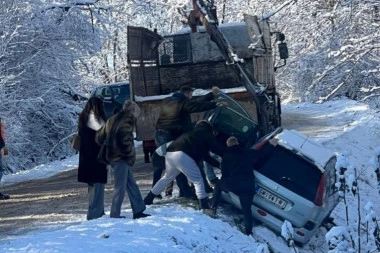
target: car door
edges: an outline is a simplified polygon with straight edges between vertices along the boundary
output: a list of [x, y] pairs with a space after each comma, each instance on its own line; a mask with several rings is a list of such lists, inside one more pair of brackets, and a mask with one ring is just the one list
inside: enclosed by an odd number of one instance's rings
[[249, 115], [238, 102], [234, 100], [225, 93], [220, 92], [214, 100], [217, 102], [222, 102], [225, 106], [220, 106], [213, 110], [212, 110], [205, 114], [205, 119], [214, 124], [219, 132], [219, 134], [224, 136], [224, 140], [230, 136], [234, 136], [237, 137], [240, 143], [247, 147], [251, 146], [251, 145], [257, 141], [259, 132], [259, 128], [257, 122], [251, 119]]

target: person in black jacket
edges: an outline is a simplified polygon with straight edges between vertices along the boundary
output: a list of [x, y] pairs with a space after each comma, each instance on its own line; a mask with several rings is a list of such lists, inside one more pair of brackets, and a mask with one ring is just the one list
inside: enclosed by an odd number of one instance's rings
[[209, 207], [207, 196], [204, 183], [198, 164], [202, 159], [215, 167], [219, 167], [220, 163], [209, 154], [210, 151], [221, 156], [225, 150], [216, 142], [214, 134], [215, 134], [214, 128], [212, 124], [203, 120], [196, 124], [194, 130], [183, 134], [175, 140], [168, 146], [166, 156], [165, 155], [166, 169], [165, 174], [153, 187], [144, 200], [147, 205], [152, 204], [154, 197], [162, 192], [168, 184], [172, 182], [177, 175], [182, 172], [194, 185], [197, 197], [199, 201], [201, 209], [208, 209]]
[[278, 143], [276, 139], [270, 139], [269, 143], [273, 145], [265, 145], [262, 149], [258, 150], [251, 149], [240, 146], [236, 137], [229, 137], [227, 140], [227, 147], [223, 156], [221, 166], [222, 176], [216, 185], [214, 189], [211, 207], [212, 213], [215, 216], [217, 207], [220, 201], [222, 191], [230, 191], [238, 195], [244, 217], [245, 233], [248, 235], [252, 234], [253, 219], [251, 211], [251, 206], [255, 192], [254, 169], [258, 161], [268, 155]]
[[106, 118], [103, 108], [103, 103], [101, 99], [96, 97], [93, 97], [89, 99], [79, 117], [78, 132], [81, 141], [79, 155], [78, 178], [78, 182], [83, 182], [88, 184], [89, 205], [87, 215], [87, 220], [95, 219], [101, 217], [104, 213], [104, 193], [105, 185], [107, 182], [107, 172], [106, 165], [97, 161], [97, 157], [100, 149], [100, 146], [95, 141], [96, 132], [104, 126]]
[[[192, 130], [194, 125], [191, 120], [191, 113], [201, 112], [213, 109], [217, 106], [217, 103], [212, 101], [214, 98], [220, 91], [218, 87], [213, 87], [211, 92], [205, 95], [194, 98], [192, 96], [193, 88], [186, 86], [182, 86], [178, 92], [176, 92], [170, 97], [163, 100], [160, 106], [160, 111], [156, 126], [155, 141], [157, 147], [174, 140], [179, 136], [184, 133]], [[192, 192], [188, 185], [186, 177], [181, 173], [177, 176], [176, 180], [180, 188], [180, 195], [187, 197], [192, 197]], [[173, 183], [171, 183], [166, 191], [167, 196], [172, 194]], [[160, 166], [153, 164], [156, 160], [159, 164], [163, 158], [158, 157], [152, 162], [153, 168]]]

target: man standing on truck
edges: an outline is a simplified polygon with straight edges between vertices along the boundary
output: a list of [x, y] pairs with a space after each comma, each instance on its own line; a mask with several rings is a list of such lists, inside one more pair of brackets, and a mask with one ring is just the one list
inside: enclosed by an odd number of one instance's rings
[[[192, 130], [194, 126], [191, 120], [191, 113], [201, 112], [213, 109], [217, 106], [217, 102], [211, 102], [220, 91], [216, 86], [212, 87], [212, 91], [207, 94], [194, 99], [192, 98], [193, 88], [188, 86], [182, 86], [179, 91], [174, 93], [171, 97], [164, 99], [161, 104], [159, 116], [156, 125], [156, 131], [155, 136], [156, 146], [159, 147], [166, 143], [174, 140], [183, 133], [187, 132]], [[187, 197], [191, 197], [193, 194], [188, 184], [186, 177], [181, 173], [176, 178], [177, 184], [180, 188], [180, 195]], [[166, 193], [170, 196], [173, 185], [169, 185]]]

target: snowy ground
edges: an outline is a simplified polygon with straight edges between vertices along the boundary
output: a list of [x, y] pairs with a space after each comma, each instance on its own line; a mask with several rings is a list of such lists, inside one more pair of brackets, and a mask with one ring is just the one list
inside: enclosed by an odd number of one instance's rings
[[[127, 215], [126, 219], [110, 219], [107, 215], [97, 220], [87, 221], [78, 224], [73, 213], [73, 224], [60, 229], [51, 231], [42, 230], [8, 240], [0, 245], [0, 252], [156, 252], [268, 252], [268, 248], [273, 252], [293, 252], [280, 237], [263, 226], [254, 227], [254, 238], [245, 236], [236, 227], [232, 226], [225, 214], [221, 213], [219, 219], [213, 219], [192, 208], [185, 208], [179, 205], [167, 203], [168, 204], [149, 206], [147, 210], [152, 216], [144, 219], [136, 220], [131, 219], [131, 210], [124, 210], [123, 215]], [[368, 238], [366, 232], [367, 220], [378, 215], [374, 212], [380, 209], [379, 193], [375, 170], [378, 163], [375, 159], [379, 153], [380, 141], [379, 135], [380, 129], [379, 114], [369, 109], [366, 105], [349, 100], [337, 100], [321, 104], [311, 104], [307, 103], [287, 105], [283, 106], [284, 127], [291, 129], [295, 128], [302, 132], [307, 134], [341, 156], [340, 161], [346, 161], [347, 167], [346, 178], [350, 179], [356, 167], [359, 178], [358, 184], [360, 200], [351, 193], [347, 193], [347, 204], [340, 203], [332, 214], [337, 225], [347, 228], [351, 232], [351, 236], [361, 248], [362, 252], [376, 252], [372, 232]], [[53, 175], [58, 172], [76, 168], [77, 155], [67, 160], [39, 166], [32, 170], [26, 171], [13, 175], [7, 175], [3, 177], [3, 184], [8, 185], [14, 183]], [[299, 252], [327, 252], [327, 245], [325, 239], [326, 229], [320, 228], [317, 234], [304, 248], [300, 248]], [[298, 129], [297, 124], [307, 118], [310, 124], [305, 124]], [[361, 237], [358, 236], [357, 225], [360, 213]], [[368, 224], [370, 232], [374, 229], [375, 223], [371, 220]], [[286, 122], [286, 118], [294, 119], [288, 115], [298, 115], [298, 119]], [[346, 217], [346, 206], [348, 206], [348, 225]], [[372, 215], [367, 215], [371, 206], [373, 211]]]

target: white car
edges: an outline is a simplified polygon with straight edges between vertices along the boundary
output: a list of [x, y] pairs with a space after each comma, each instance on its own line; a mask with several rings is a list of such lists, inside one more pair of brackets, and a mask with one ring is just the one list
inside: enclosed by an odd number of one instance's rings
[[[248, 114], [241, 112], [242, 108], [238, 109], [237, 105], [230, 106], [232, 99], [227, 107], [219, 108], [207, 115], [207, 119], [214, 124], [221, 134], [228, 136], [233, 135], [248, 147], [259, 149], [264, 145], [269, 145], [268, 140], [273, 137], [279, 138], [279, 143], [267, 159], [259, 162], [258, 169], [254, 171], [256, 192], [253, 200], [252, 213], [255, 218], [274, 231], [281, 233], [281, 228], [285, 220], [290, 221], [294, 229], [294, 240], [300, 244], [306, 244], [328, 217], [339, 201], [338, 191], [335, 186], [337, 179], [335, 167], [337, 157], [330, 150], [303, 134], [294, 130], [285, 130], [280, 128], [257, 141], [258, 124], [249, 118]], [[227, 193], [223, 192], [223, 199], [241, 209], [238, 196], [231, 192]], [[225, 120], [233, 116], [234, 120]], [[223, 95], [225, 100], [227, 96]]]

